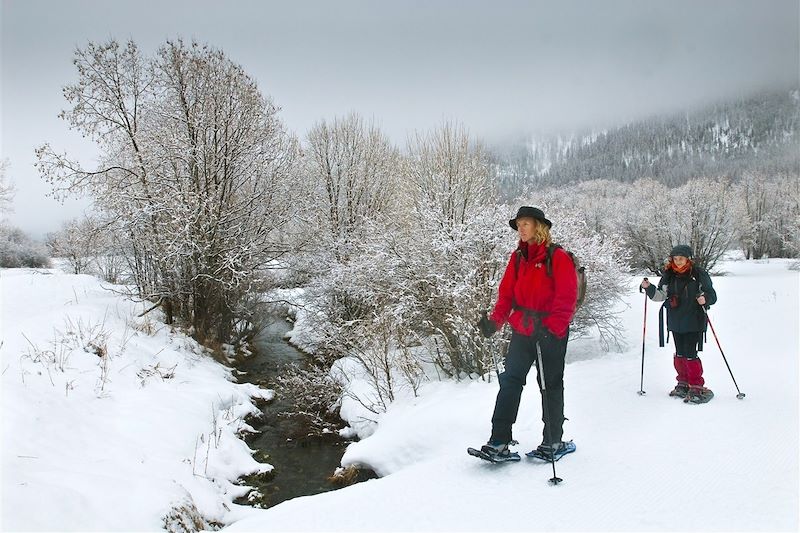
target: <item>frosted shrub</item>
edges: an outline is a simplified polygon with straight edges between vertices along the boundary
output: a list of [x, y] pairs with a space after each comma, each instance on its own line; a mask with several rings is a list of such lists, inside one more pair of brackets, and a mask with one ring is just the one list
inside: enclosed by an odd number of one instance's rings
[[301, 425], [302, 432], [318, 436], [333, 433], [341, 427], [341, 422], [336, 415], [343, 389], [341, 383], [332, 378], [328, 370], [319, 366], [311, 366], [307, 368], [303, 368], [297, 365], [289, 365], [276, 380], [276, 394], [291, 401], [293, 408], [278, 415], [297, 420]]
[[4, 226], [0, 226], [0, 267], [5, 268], [39, 268], [48, 267], [50, 260], [46, 249], [44, 245], [30, 238], [27, 234], [16, 228], [12, 228]]

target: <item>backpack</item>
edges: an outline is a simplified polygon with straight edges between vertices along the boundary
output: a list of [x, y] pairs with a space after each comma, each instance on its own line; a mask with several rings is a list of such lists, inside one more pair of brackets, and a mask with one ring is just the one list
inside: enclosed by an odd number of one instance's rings
[[[585, 267], [581, 266], [577, 257], [570, 251], [565, 249], [560, 245], [552, 242], [547, 248], [545, 263], [547, 276], [553, 277], [552, 266], [552, 257], [556, 249], [561, 249], [566, 252], [572, 261], [575, 268], [577, 279], [577, 289], [576, 312], [584, 304], [587, 288], [587, 279], [585, 271]], [[516, 254], [515, 273], [518, 269], [522, 254], [520, 250], [517, 250]]]

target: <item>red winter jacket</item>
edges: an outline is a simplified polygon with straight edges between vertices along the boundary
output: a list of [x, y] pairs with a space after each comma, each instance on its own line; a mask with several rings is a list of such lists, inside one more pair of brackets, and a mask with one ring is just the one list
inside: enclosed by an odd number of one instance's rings
[[[530, 244], [520, 241], [517, 251], [512, 253], [499, 287], [498, 300], [490, 317], [497, 325], [499, 330], [507, 320], [514, 331], [527, 336], [533, 335], [534, 329], [534, 320], [526, 319], [522, 310], [513, 309], [514, 305], [542, 312], [542, 324], [552, 333], [559, 338], [563, 338], [567, 333], [569, 324], [574, 314], [577, 298], [577, 277], [572, 259], [563, 249], [555, 248], [552, 259], [552, 276], [548, 276], [545, 262], [547, 246], [540, 244]], [[519, 259], [519, 272], [516, 272], [517, 255], [521, 251], [522, 255]]]

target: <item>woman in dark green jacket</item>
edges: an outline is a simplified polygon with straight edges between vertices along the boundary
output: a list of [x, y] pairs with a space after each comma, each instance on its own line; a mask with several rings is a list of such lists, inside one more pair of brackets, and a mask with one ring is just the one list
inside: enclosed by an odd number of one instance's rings
[[706, 310], [718, 300], [710, 278], [706, 271], [693, 264], [691, 247], [687, 245], [678, 245], [673, 248], [663, 274], [657, 286], [650, 284], [646, 278], [640, 286], [653, 301], [664, 301], [667, 317], [667, 328], [672, 334], [675, 346], [674, 365], [677, 372], [677, 383], [669, 396], [684, 398], [689, 403], [705, 403], [713, 398], [713, 392], [705, 387], [702, 363], [698, 355], [698, 346], [707, 323]]

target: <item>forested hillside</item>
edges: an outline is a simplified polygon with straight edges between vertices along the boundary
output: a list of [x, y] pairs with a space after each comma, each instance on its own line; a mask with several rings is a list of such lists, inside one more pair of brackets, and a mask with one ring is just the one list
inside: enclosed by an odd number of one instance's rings
[[800, 119], [800, 90], [795, 89], [761, 95], [674, 115], [656, 117], [601, 132], [585, 132], [543, 139], [529, 138], [516, 144], [493, 149], [493, 160], [503, 196], [510, 199], [524, 192], [528, 185], [552, 185], [598, 179], [605, 179], [629, 183], [645, 177], [652, 178], [668, 186], [678, 186], [698, 176], [714, 177], [725, 176], [738, 180], [746, 173], [756, 171], [778, 174], [797, 173], [800, 162], [800, 137], [797, 130]]

